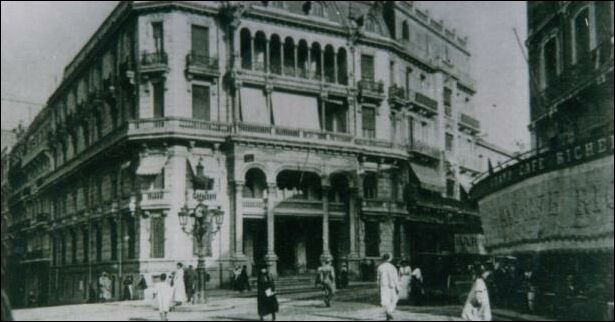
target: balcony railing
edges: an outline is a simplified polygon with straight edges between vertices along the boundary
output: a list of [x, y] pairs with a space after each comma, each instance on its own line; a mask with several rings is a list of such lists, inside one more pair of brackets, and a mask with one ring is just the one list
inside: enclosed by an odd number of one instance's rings
[[166, 52], [157, 52], [149, 53], [145, 52], [142, 54], [141, 61], [141, 65], [147, 66], [152, 65], [166, 65], [168, 62], [168, 57]]
[[479, 131], [480, 129], [480, 121], [473, 117], [464, 113], [461, 113], [460, 122], [460, 126], [463, 126], [475, 131]]
[[199, 66], [200, 67], [213, 68], [217, 69], [218, 67], [218, 58], [216, 57], [212, 57], [208, 55], [203, 55], [192, 52], [186, 56], [186, 63], [189, 65]]
[[145, 209], [162, 207], [161, 208], [169, 207], [171, 203], [170, 197], [170, 193], [168, 191], [160, 189], [144, 191], [141, 194], [141, 201], [140, 206]]
[[217, 200], [217, 195], [215, 191], [207, 190], [193, 190], [192, 196], [194, 200], [206, 203], [209, 202], [213, 202]]
[[427, 108], [428, 111], [433, 113], [437, 113], [438, 104], [437, 101], [419, 92], [415, 92], [414, 102], [416, 103], [423, 107]]
[[373, 95], [380, 96], [384, 95], [384, 83], [381, 81], [376, 82], [375, 80], [369, 79], [363, 79], [358, 82], [358, 87], [362, 95], [369, 94]]
[[140, 134], [145, 135], [152, 134], [152, 135], [161, 133], [176, 132], [185, 134], [202, 135], [204, 131], [209, 132], [210, 135], [215, 136], [224, 136], [230, 134], [231, 130], [231, 125], [226, 123], [216, 122], [185, 118], [166, 117], [168, 118], [137, 119], [129, 121], [128, 126], [128, 135], [136, 135]]
[[393, 85], [389, 87], [388, 94], [389, 102], [394, 106], [401, 107], [407, 104], [407, 95], [406, 89], [400, 86], [396, 85]]

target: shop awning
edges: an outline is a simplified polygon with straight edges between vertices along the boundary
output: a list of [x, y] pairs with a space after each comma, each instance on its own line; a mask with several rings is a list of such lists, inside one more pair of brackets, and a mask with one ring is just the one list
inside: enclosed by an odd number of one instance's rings
[[301, 95], [279, 92], [274, 92], [272, 95], [272, 101], [275, 125], [279, 126], [293, 128], [320, 130], [320, 126], [318, 108], [318, 99], [314, 96]]
[[246, 87], [242, 87], [240, 91], [242, 121], [246, 123], [264, 125], [270, 125], [270, 116], [268, 112], [266, 99], [262, 89]]
[[139, 167], [137, 169], [136, 174], [141, 176], [145, 176], [154, 175], [160, 174], [167, 161], [167, 155], [158, 154], [156, 155], [149, 155], [145, 156], [140, 159]]
[[424, 189], [442, 192], [447, 190], [443, 183], [437, 169], [422, 165], [412, 164], [411, 167], [413, 171], [419, 180], [422, 188]]

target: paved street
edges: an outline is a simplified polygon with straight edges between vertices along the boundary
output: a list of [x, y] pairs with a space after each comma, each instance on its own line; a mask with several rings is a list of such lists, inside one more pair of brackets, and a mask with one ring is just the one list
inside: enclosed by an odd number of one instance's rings
[[[158, 319], [158, 312], [142, 302], [134, 301], [99, 304], [67, 305], [67, 306], [17, 310], [13, 312], [16, 320], [76, 320], [85, 321], [106, 320], [113, 321], [128, 320], [137, 321]], [[280, 302], [280, 313], [277, 320], [299, 321], [303, 320], [322, 321], [383, 320], [384, 316], [380, 307], [373, 303], [363, 303], [359, 301], [342, 302], [335, 302], [332, 308], [325, 308], [322, 302], [317, 300], [297, 300], [281, 297]], [[169, 315], [170, 320], [183, 320], [187, 321], [208, 320], [240, 321], [257, 319], [255, 298], [230, 297], [221, 299], [211, 299], [208, 304], [181, 307]], [[443, 307], [426, 307], [416, 308], [401, 305], [396, 316], [397, 320], [432, 321], [449, 321], [458, 320], [460, 308], [447, 306]]]

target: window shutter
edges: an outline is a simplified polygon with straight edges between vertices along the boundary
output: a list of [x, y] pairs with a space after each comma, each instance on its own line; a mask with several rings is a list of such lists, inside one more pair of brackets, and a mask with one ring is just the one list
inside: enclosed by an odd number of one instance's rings
[[196, 119], [206, 120], [209, 121], [210, 119], [210, 88], [206, 86], [192, 85], [192, 107], [193, 111], [191, 116]]
[[195, 55], [209, 57], [209, 31], [207, 27], [192, 25], [192, 30], [191, 34], [192, 38], [192, 50]]

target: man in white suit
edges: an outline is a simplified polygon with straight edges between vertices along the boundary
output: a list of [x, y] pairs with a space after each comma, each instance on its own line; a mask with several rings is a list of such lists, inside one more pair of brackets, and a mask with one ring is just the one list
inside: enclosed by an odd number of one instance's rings
[[387, 320], [393, 320], [393, 314], [396, 308], [400, 286], [398, 271], [395, 266], [391, 264], [392, 256], [389, 254], [384, 254], [382, 258], [382, 262], [379, 266], [377, 271], [378, 273], [378, 283], [380, 292], [381, 304], [385, 310], [386, 318]]

